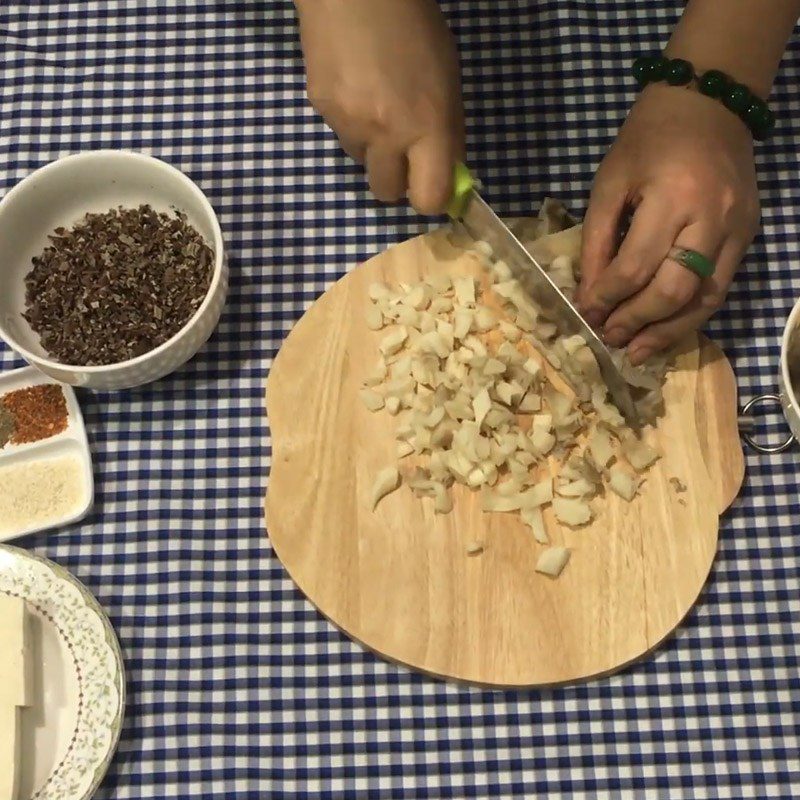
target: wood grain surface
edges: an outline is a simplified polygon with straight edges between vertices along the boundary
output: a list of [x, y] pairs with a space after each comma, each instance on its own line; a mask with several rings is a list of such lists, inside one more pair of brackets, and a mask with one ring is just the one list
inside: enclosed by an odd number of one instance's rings
[[[267, 528], [273, 547], [294, 581], [321, 613], [351, 637], [386, 658], [438, 676], [491, 686], [533, 686], [569, 682], [609, 673], [647, 654], [676, 628], [700, 594], [716, 553], [719, 516], [735, 498], [743, 478], [743, 458], [736, 425], [736, 393], [732, 370], [720, 350], [704, 338], [688, 341], [665, 385], [666, 414], [650, 437], [664, 453], [631, 505], [610, 493], [594, 502], [598, 514], [590, 526], [576, 531], [560, 528], [548, 510], [546, 519], [552, 542], [572, 547], [572, 559], [557, 581], [533, 570], [542, 548], [514, 514], [483, 514], [477, 494], [455, 486], [453, 513], [434, 516], [431, 500], [417, 500], [405, 486], [384, 499], [373, 514], [368, 500], [376, 472], [395, 463], [395, 417], [367, 411], [356, 395], [362, 380], [377, 362], [377, 346], [382, 334], [369, 331], [364, 322], [368, 287], [375, 280], [412, 282], [433, 271], [479, 275], [477, 260], [452, 246], [441, 232], [411, 240], [380, 254], [336, 283], [311, 307], [288, 336], [271, 369], [267, 387], [267, 407], [272, 439], [272, 457], [266, 506]], [[486, 546], [481, 556], [467, 556], [467, 547], [477, 540]], [[677, 476], [689, 488], [679, 495], [668, 479]]]

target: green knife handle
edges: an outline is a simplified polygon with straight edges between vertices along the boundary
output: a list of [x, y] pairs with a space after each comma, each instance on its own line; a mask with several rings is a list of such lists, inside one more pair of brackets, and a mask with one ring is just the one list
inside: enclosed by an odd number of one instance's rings
[[466, 209], [470, 194], [475, 186], [476, 182], [465, 164], [459, 162], [455, 165], [453, 194], [447, 209], [448, 215], [453, 219], [457, 219], [461, 217]]

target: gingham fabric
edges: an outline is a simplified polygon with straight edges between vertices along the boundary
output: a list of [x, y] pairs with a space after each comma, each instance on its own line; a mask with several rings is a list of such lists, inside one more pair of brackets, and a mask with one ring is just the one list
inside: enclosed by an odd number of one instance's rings
[[[676, 636], [647, 661], [611, 678], [551, 691], [484, 691], [438, 682], [382, 662], [339, 634], [300, 596], [271, 551], [261, 519], [270, 448], [263, 407], [264, 384], [272, 359], [293, 323], [328, 285], [369, 256], [429, 225], [405, 208], [381, 209], [367, 195], [362, 173], [343, 157], [330, 133], [307, 105], [292, 4], [265, 0], [30, 0], [0, 5], [0, 189], [7, 190], [33, 169], [66, 153], [97, 148], [128, 148], [158, 155], [196, 179], [219, 212], [231, 258], [231, 292], [219, 329], [204, 350], [180, 372], [152, 386], [120, 394], [80, 394], [96, 465], [97, 501], [91, 517], [79, 525], [22, 540], [23, 546], [54, 559], [86, 583], [107, 610], [121, 640], [128, 673], [127, 715], [118, 754], [97, 796], [101, 798], [660, 798], [795, 798], [800, 796], [798, 648], [800, 644], [798, 450], [774, 457], [747, 456], [747, 484], [721, 529], [720, 550], [707, 590]], [[460, 42], [469, 130], [469, 159], [498, 209], [513, 216], [527, 213], [545, 193], [564, 198], [582, 213], [593, 171], [635, 96], [628, 65], [635, 54], [662, 46], [683, 5], [677, 2], [572, 0], [443, 2]], [[771, 142], [758, 148], [764, 224], [725, 308], [709, 328], [734, 364], [743, 398], [775, 389], [781, 327], [800, 288], [800, 187], [797, 176], [800, 44], [790, 48], [772, 99], [780, 127]], [[22, 365], [7, 349], [0, 349], [2, 369]]]

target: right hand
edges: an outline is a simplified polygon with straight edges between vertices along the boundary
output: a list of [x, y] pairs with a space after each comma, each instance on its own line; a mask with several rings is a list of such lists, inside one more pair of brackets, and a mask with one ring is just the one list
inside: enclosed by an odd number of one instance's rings
[[450, 200], [453, 187], [453, 165], [464, 156], [464, 128], [458, 56], [454, 40], [435, 0], [297, 0], [307, 76], [307, 92], [311, 103], [337, 135], [345, 151], [366, 167], [372, 192], [382, 202], [396, 202], [407, 196], [417, 212], [424, 214], [442, 213]]

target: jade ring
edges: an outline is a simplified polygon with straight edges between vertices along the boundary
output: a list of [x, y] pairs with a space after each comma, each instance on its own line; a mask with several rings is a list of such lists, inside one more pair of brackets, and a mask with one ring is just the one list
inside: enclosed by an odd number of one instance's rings
[[667, 256], [704, 279], [710, 277], [715, 273], [715, 265], [712, 261], [702, 254], [696, 251], [679, 247], [672, 247]]

